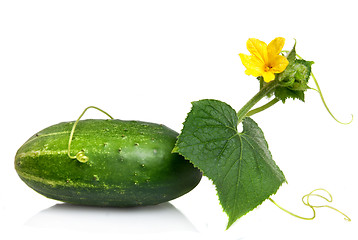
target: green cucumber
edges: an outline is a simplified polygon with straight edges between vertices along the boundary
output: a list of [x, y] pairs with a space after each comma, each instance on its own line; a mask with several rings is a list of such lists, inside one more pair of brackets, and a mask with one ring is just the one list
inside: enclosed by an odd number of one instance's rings
[[79, 121], [72, 139], [70, 154], [84, 153], [89, 161], [81, 162], [76, 159], [71, 159], [68, 153], [70, 132], [76, 122], [64, 122], [49, 127], [32, 136], [18, 151], [15, 158], [15, 168], [20, 178], [30, 187], [46, 197], [75, 204], [124, 207], [157, 204], [171, 200], [181, 196], [192, 190], [200, 181], [202, 175], [199, 170], [181, 156], [172, 152], [178, 133], [162, 125], [152, 123], [136, 121], [108, 120], [89, 119]]

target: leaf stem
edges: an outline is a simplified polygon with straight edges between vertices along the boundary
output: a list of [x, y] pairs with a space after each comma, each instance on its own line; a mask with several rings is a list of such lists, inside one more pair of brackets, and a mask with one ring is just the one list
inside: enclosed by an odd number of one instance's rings
[[265, 110], [280, 101], [279, 99], [275, 98], [274, 99], [262, 106], [255, 109], [249, 111], [246, 115], [246, 117], [248, 117], [258, 113]]
[[[260, 91], [252, 98], [239, 110], [237, 114], [239, 122], [240, 123], [247, 115], [254, 106], [256, 104], [264, 97], [266, 96], [273, 91], [273, 90], [278, 84], [278, 82], [276, 81], [272, 81], [260, 89]], [[261, 111], [264, 110], [263, 108]], [[267, 108], [266, 106], [265, 110]]]

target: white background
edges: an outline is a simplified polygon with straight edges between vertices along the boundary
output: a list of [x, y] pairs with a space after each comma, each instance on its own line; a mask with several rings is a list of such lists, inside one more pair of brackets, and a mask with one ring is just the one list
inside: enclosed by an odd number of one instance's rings
[[[308, 90], [305, 103], [290, 100], [285, 104], [279, 104], [254, 117], [264, 132], [275, 160], [285, 174], [288, 181], [273, 198], [282, 205], [300, 215], [311, 216], [311, 210], [302, 204], [300, 198], [315, 188], [324, 187], [332, 193], [334, 198], [332, 205], [346, 213], [353, 219], [347, 223], [341, 215], [329, 209], [317, 209], [317, 219], [310, 221], [299, 220], [283, 212], [268, 201], [236, 222], [229, 230], [225, 231], [227, 219], [218, 202], [214, 188], [206, 178], [190, 193], [169, 203], [153, 207], [134, 209], [109, 209], [76, 207], [45, 198], [27, 187], [18, 177], [13, 166], [14, 157], [18, 148], [32, 135], [43, 128], [64, 121], [74, 121], [86, 106], [94, 105], [107, 111], [116, 118], [138, 120], [161, 123], [179, 132], [193, 101], [205, 98], [212, 98], [227, 102], [237, 110], [257, 92], [258, 84], [254, 77], [246, 76], [237, 53], [248, 53], [245, 44], [250, 36], [268, 42], [279, 36], [286, 38], [285, 50], [290, 50], [297, 38], [297, 52], [306, 59], [315, 61], [313, 69], [332, 112], [342, 121], [350, 121], [350, 113], [358, 117], [357, 76], [358, 62], [356, 1], [291, 1], [260, 0], [240, 1], [155, 1], [76, 1], [1, 0], [0, 5], [0, 79], [1, 133], [0, 144], [2, 156], [0, 162], [0, 238], [15, 239], [35, 237], [41, 239], [96, 239], [108, 237], [119, 239], [278, 239], [358, 239], [357, 175], [358, 121], [346, 126], [336, 123], [325, 110], [317, 93]], [[84, 118], [105, 118], [102, 114], [91, 109]]]

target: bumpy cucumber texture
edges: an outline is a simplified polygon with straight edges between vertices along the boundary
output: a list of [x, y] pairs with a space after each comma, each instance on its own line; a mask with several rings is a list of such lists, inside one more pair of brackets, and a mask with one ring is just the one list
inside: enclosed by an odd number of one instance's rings
[[75, 155], [80, 152], [84, 153], [88, 158], [87, 162], [81, 162], [76, 159], [71, 159], [68, 155], [69, 136], [74, 122], [64, 122], [49, 127], [32, 136], [18, 151], [15, 158], [15, 168], [20, 178], [31, 188], [49, 198], [76, 204], [125, 207], [143, 205], [154, 205], [174, 199], [192, 190], [200, 181], [202, 175], [200, 171], [178, 154], [171, 153], [175, 143], [178, 133], [162, 125], [151, 123], [135, 121], [109, 120], [95, 120], [91, 119], [79, 121], [73, 136], [71, 144], [71, 155]]

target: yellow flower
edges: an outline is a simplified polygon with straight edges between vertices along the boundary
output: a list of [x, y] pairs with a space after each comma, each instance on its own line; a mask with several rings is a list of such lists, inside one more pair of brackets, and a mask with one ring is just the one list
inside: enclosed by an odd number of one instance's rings
[[254, 38], [250, 38], [247, 42], [247, 50], [253, 55], [239, 54], [239, 55], [243, 64], [246, 68], [245, 74], [257, 77], [262, 76], [265, 82], [269, 82], [275, 79], [275, 73], [279, 73], [284, 71], [288, 64], [288, 60], [283, 56], [279, 55], [285, 43], [285, 38], [279, 37], [271, 41], [268, 45], [264, 42]]

